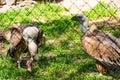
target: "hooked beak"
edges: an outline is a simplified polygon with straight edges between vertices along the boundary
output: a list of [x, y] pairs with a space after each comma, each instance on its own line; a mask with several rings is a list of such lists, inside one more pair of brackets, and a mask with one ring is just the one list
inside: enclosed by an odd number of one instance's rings
[[81, 22], [83, 21], [83, 15], [75, 15], [77, 16], [73, 16], [71, 19], [71, 20]]
[[74, 16], [70, 19], [76, 21], [78, 20], [77, 17], [77, 16]]

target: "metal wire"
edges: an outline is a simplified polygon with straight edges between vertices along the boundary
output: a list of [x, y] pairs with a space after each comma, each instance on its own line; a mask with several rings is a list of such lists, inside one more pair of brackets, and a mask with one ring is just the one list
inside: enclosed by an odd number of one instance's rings
[[[82, 34], [80, 34], [79, 28], [79, 24], [76, 23], [71, 21], [71, 17], [74, 15], [79, 14], [85, 14], [89, 19], [89, 25], [96, 24], [97, 27], [98, 25], [98, 29], [106, 32], [110, 32], [113, 35], [119, 38], [120, 36], [120, 26], [119, 28], [120, 22], [120, 17], [119, 12], [120, 14], [120, 8], [119, 3], [120, 5], [120, 0], [77, 0], [36, 0], [36, 2], [29, 2], [33, 0], [16, 0], [17, 2], [18, 3], [14, 5], [14, 3], [10, 5], [5, 5], [5, 1], [0, 1], [0, 19], [1, 17], [0, 24], [0, 28], [4, 29], [8, 29], [11, 28], [11, 25], [20, 23], [19, 24], [35, 22], [42, 28], [47, 39], [46, 40], [46, 44], [48, 45], [43, 47], [41, 52], [46, 53], [52, 53], [56, 55], [55, 53], [56, 51], [61, 53], [70, 52], [74, 52], [74, 49], [79, 49], [80, 43], [81, 45], [79, 38]], [[1, 33], [0, 34], [1, 35], [5, 34], [3, 33], [5, 32]], [[1, 47], [0, 48], [0, 52], [2, 51]], [[40, 7], [39, 8], [40, 5], [45, 5]], [[1, 44], [2, 44], [3, 40], [1, 40]], [[53, 52], [53, 49], [57, 49], [55, 50]], [[59, 51], [58, 48], [61, 48]], [[64, 9], [63, 11], [60, 9]], [[76, 38], [74, 41], [74, 37]], [[0, 45], [0, 46], [3, 46], [4, 45]], [[53, 4], [54, 6], [54, 7], [52, 6]], [[17, 17], [20, 16], [22, 17]], [[48, 12], [49, 10], [49, 14]]]

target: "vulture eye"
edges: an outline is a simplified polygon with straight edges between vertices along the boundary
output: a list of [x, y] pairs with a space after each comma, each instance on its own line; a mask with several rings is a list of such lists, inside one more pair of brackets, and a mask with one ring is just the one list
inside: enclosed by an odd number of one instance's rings
[[78, 16], [79, 19], [82, 19], [84, 17], [82, 16]]

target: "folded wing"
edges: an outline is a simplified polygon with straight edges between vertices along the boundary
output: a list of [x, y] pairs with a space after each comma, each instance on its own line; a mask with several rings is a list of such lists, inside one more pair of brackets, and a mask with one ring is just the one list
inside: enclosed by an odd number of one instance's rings
[[82, 43], [85, 49], [88, 53], [90, 55], [96, 59], [97, 60], [101, 62], [104, 66], [108, 67], [108, 69], [113, 70], [120, 69], [120, 43], [118, 39], [117, 38], [107, 34], [99, 31], [96, 29], [91, 32], [88, 32], [90, 33], [85, 35], [81, 38], [82, 42]]

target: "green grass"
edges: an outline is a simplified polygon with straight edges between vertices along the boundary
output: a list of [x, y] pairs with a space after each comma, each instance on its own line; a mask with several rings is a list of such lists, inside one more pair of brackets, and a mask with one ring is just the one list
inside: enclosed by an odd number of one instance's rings
[[117, 10], [114, 6], [107, 4], [106, 3], [102, 1], [103, 2], [99, 2], [96, 6], [89, 10], [82, 12], [88, 16], [90, 17], [88, 18], [94, 18], [103, 17], [107, 17], [112, 15], [112, 16], [116, 14]]
[[[40, 59], [39, 63], [36, 63], [33, 69], [33, 70], [32, 74], [29, 74], [26, 70], [17, 68], [15, 63], [9, 57], [7, 58], [3, 56], [0, 59], [0, 80], [7, 80], [5, 79], [14, 80], [22, 80], [20, 79], [27, 80], [25, 79], [34, 80], [110, 80], [114, 79], [114, 80], [118, 79], [118, 77], [119, 73], [112, 76], [110, 76], [110, 73], [100, 77], [96, 75], [100, 74], [99, 73], [96, 69], [94, 59], [89, 56], [84, 50], [81, 44], [80, 39], [80, 38], [82, 35], [79, 30], [79, 24], [75, 22], [72, 22], [70, 18], [71, 18], [72, 15], [68, 15], [66, 16], [61, 13], [65, 11], [65, 9], [53, 3], [49, 4], [48, 3], [44, 4], [41, 3], [34, 6], [29, 9], [25, 8], [16, 10], [11, 10], [4, 13], [0, 13], [0, 28], [10, 28], [10, 24], [11, 25], [14, 23], [29, 23], [35, 21], [38, 23], [39, 27], [43, 29], [46, 36], [47, 41], [45, 45], [40, 48], [39, 49], [39, 55], [41, 55], [41, 59]], [[103, 31], [112, 33], [113, 35], [117, 35], [118, 37], [120, 36], [116, 34], [116, 30], [119, 31], [119, 26], [117, 29], [117, 26], [115, 30], [114, 30], [111, 28], [102, 28]], [[85, 13], [88, 15], [89, 11]], [[95, 8], [96, 9], [100, 10], [101, 9]], [[91, 17], [92, 17], [93, 13], [92, 13]], [[101, 5], [99, 4], [98, 4], [99, 6]], [[95, 14], [96, 16], [96, 13], [93, 14]]]

